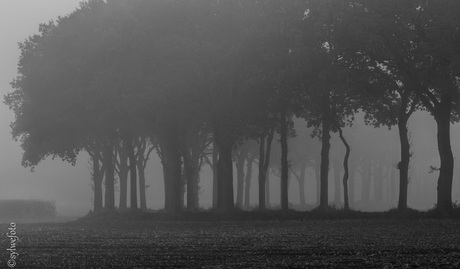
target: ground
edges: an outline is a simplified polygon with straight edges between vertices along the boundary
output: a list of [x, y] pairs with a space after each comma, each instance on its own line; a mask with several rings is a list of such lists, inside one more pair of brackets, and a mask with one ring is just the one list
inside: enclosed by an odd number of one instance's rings
[[[440, 268], [460, 268], [460, 220], [444, 219], [403, 220], [393, 219], [344, 219], [324, 220], [255, 221], [153, 221], [149, 220], [98, 222], [79, 221], [66, 223], [30, 224], [17, 224], [16, 232], [20, 240], [17, 246], [17, 268], [199, 268], [413, 268], [417, 267]], [[6, 267], [6, 260], [9, 256], [7, 237], [2, 236], [3, 254], [0, 254], [1, 268]], [[8, 232], [9, 224], [1, 224], [0, 230], [4, 234]]]

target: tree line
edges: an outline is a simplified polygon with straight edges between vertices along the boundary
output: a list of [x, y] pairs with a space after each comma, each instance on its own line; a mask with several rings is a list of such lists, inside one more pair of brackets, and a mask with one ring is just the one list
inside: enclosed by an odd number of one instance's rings
[[[185, 187], [187, 210], [198, 210], [200, 169], [206, 163], [212, 164], [216, 209], [228, 212], [234, 208], [233, 163], [237, 168], [237, 177], [241, 178], [241, 164], [237, 161], [253, 154], [244, 146], [250, 141], [257, 142], [259, 194], [259, 209], [265, 209], [265, 190], [272, 140], [277, 133], [280, 143], [281, 210], [288, 209], [288, 178], [290, 173], [288, 140], [294, 136], [293, 117], [305, 119], [321, 142], [319, 161], [320, 195], [319, 208], [327, 211], [330, 140], [332, 133], [338, 133], [347, 151], [343, 164], [344, 207], [348, 210], [348, 161], [350, 147], [342, 132], [343, 127], [351, 125], [355, 114], [364, 111], [366, 123], [376, 126], [398, 126], [401, 147], [401, 159], [398, 165], [400, 182], [398, 210], [407, 208], [408, 169], [411, 155], [406, 123], [415, 110], [427, 110], [437, 123], [437, 139], [440, 161], [437, 196], [437, 209], [445, 211], [452, 209], [452, 188], [454, 161], [450, 141], [450, 125], [460, 119], [460, 2], [453, 0], [422, 1], [374, 0], [157, 0], [92, 0], [84, 2], [71, 14], [40, 26], [39, 33], [20, 43], [21, 54], [18, 65], [18, 77], [12, 82], [13, 90], [3, 98], [16, 117], [11, 126], [13, 137], [21, 142], [24, 166], [33, 167], [48, 156], [57, 157], [75, 164], [77, 154], [84, 150], [91, 157], [94, 186], [94, 210], [115, 209], [115, 181], [119, 180], [120, 192], [119, 208], [128, 208], [126, 186], [130, 185], [130, 208], [146, 208], [144, 169], [151, 153], [156, 151], [162, 162], [165, 188], [165, 209], [171, 212], [181, 212]], [[240, 194], [243, 187], [239, 178], [237, 189]], [[236, 205], [241, 205], [243, 197], [239, 194]]]

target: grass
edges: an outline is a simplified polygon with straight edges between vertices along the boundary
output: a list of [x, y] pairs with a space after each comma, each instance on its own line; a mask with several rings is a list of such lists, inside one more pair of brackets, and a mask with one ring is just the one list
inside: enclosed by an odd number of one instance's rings
[[[17, 234], [21, 240], [18, 244], [18, 268], [149, 268], [349, 268], [386, 268], [401, 267], [458, 268], [460, 259], [460, 220], [444, 219], [388, 219], [322, 219], [273, 221], [165, 221], [133, 220], [107, 222], [82, 220], [73, 222], [46, 224], [17, 224]], [[7, 231], [8, 225], [0, 225], [0, 231]], [[3, 235], [1, 244], [6, 247], [8, 243]], [[1, 261], [4, 262], [8, 254], [6, 250]]]

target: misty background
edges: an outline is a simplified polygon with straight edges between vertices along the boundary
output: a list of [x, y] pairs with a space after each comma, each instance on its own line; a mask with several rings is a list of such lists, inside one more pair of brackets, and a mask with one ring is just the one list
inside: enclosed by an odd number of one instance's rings
[[[88, 158], [84, 152], [79, 155], [76, 165], [73, 166], [58, 159], [53, 160], [49, 158], [38, 165], [32, 173], [30, 169], [21, 166], [22, 151], [19, 143], [12, 140], [9, 124], [14, 120], [14, 113], [4, 103], [0, 107], [0, 143], [1, 147], [0, 172], [1, 178], [0, 199], [30, 199], [55, 200], [59, 216], [82, 216], [92, 208], [92, 191]], [[43, 23], [71, 13], [79, 4], [79, 0], [49, 0], [39, 1], [17, 0], [1, 0], [0, 6], [0, 91], [2, 96], [11, 91], [10, 83], [16, 76], [17, 61], [20, 54], [18, 43], [23, 41], [29, 36], [38, 32], [39, 23]], [[424, 112], [417, 112], [409, 119], [409, 133], [413, 155], [411, 161], [409, 173], [410, 174], [408, 206], [417, 209], [431, 209], [436, 201], [437, 172], [430, 173], [430, 166], [439, 167], [439, 157], [436, 140], [436, 125], [431, 116]], [[352, 148], [351, 155], [358, 155], [365, 158], [367, 151], [388, 156], [388, 163], [392, 165], [395, 175], [393, 179], [396, 193], [386, 205], [387, 209], [397, 206], [398, 181], [397, 166], [399, 159], [399, 143], [396, 128], [389, 130], [385, 128], [376, 129], [365, 125], [359, 114], [353, 127], [344, 128], [345, 135], [348, 139]], [[146, 170], [147, 197], [147, 206], [152, 209], [164, 208], [164, 198], [163, 175], [161, 164], [156, 154], [152, 153]], [[453, 192], [453, 201], [460, 201], [460, 171], [458, 163], [460, 155], [460, 127], [457, 123], [452, 129], [451, 142], [456, 166], [454, 171]], [[200, 178], [200, 207], [209, 208], [212, 202], [212, 175], [209, 166], [204, 166]], [[308, 168], [305, 187], [306, 203], [313, 205], [316, 201], [316, 183], [314, 171]], [[279, 202], [279, 179], [276, 173], [270, 173], [270, 204], [275, 207]], [[310, 139], [311, 130], [306, 129], [304, 120], [297, 120], [296, 127], [297, 139]], [[333, 134], [331, 149], [331, 163], [334, 155], [343, 156], [343, 145], [339, 142], [337, 134]], [[299, 204], [298, 186], [295, 179], [291, 179], [289, 186], [289, 195], [290, 203]], [[251, 205], [257, 205], [257, 173], [254, 169], [251, 191]], [[329, 175], [330, 184], [329, 193], [332, 204], [334, 200], [334, 172]], [[298, 149], [291, 147], [289, 151], [304, 150], [319, 151], [319, 143], [316, 137], [317, 147], [308, 148], [300, 147]], [[356, 200], [360, 199], [359, 183], [356, 187]], [[276, 140], [272, 146], [279, 149], [279, 144]], [[279, 162], [276, 158], [273, 162]]]

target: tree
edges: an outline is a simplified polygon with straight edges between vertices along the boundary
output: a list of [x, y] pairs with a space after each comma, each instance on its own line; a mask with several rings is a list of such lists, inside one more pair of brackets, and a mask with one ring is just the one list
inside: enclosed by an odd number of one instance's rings
[[[55, 22], [40, 25], [40, 33], [31, 37], [20, 45], [21, 55], [18, 66], [18, 77], [11, 83], [15, 91], [5, 96], [5, 101], [16, 114], [16, 121], [12, 124], [13, 138], [20, 139], [24, 153], [22, 162], [24, 166], [34, 166], [48, 156], [59, 157], [74, 164], [77, 155], [84, 147], [93, 157], [93, 173], [97, 173], [99, 159], [97, 150], [104, 151], [102, 157], [106, 180], [106, 208], [115, 208], [112, 202], [113, 178], [111, 157], [113, 153], [109, 148], [114, 130], [110, 122], [108, 106], [94, 105], [101, 96], [101, 92], [93, 93], [101, 81], [100, 74], [106, 61], [102, 52], [104, 46], [95, 46], [102, 43], [100, 32], [93, 26], [99, 24], [107, 15], [103, 9], [105, 2], [101, 1], [93, 1], [81, 4], [80, 8], [70, 15], [59, 19]], [[95, 208], [100, 209], [101, 205], [101, 197], [99, 181], [101, 174], [95, 176]], [[105, 99], [105, 104], [110, 103]], [[89, 100], [88, 96], [94, 97]]]
[[[456, 119], [456, 112], [454, 108], [458, 106], [459, 94], [458, 76], [459, 78], [458, 43], [460, 31], [457, 27], [460, 21], [460, 4], [456, 1], [446, 0], [434, 3], [430, 1], [405, 1], [404, 3], [396, 1], [387, 2], [383, 5], [377, 1], [370, 1], [364, 5], [364, 12], [372, 16], [376, 22], [366, 28], [370, 33], [379, 37], [388, 55], [385, 59], [394, 69], [404, 86], [408, 88], [421, 101], [423, 105], [433, 116], [437, 124], [437, 137], [438, 147], [441, 163], [440, 172], [438, 180], [438, 192], [437, 209], [448, 212], [452, 207], [452, 193], [453, 159], [450, 142], [450, 122]], [[401, 165], [406, 165], [402, 161]]]

